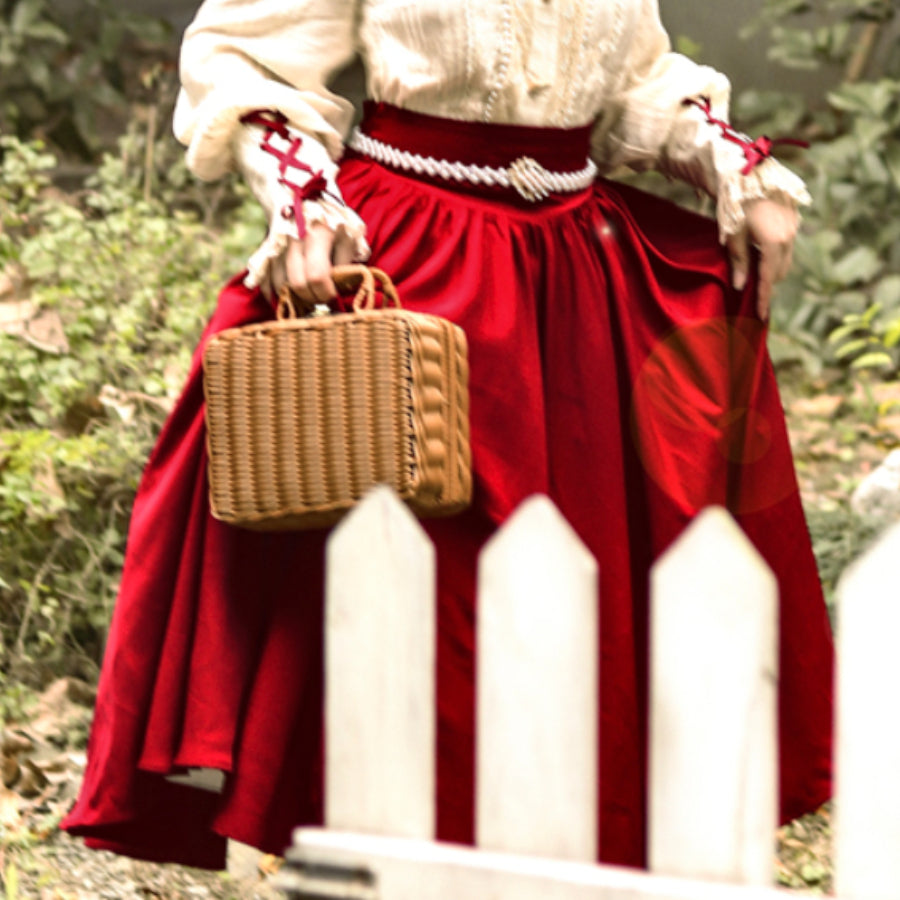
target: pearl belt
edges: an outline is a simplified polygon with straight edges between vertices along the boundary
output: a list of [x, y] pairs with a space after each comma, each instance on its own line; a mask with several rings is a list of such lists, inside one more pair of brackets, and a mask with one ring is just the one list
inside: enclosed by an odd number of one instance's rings
[[364, 134], [357, 127], [352, 134], [348, 144], [350, 148], [380, 163], [399, 169], [446, 180], [514, 189], [524, 199], [534, 202], [544, 199], [551, 193], [572, 193], [585, 189], [593, 183], [598, 171], [593, 161], [588, 159], [582, 169], [570, 172], [550, 172], [531, 157], [521, 156], [505, 168], [467, 164], [429, 157], [402, 150]]

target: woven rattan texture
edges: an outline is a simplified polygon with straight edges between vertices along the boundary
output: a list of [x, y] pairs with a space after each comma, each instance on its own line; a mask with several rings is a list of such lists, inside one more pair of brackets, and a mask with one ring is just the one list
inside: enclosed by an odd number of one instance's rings
[[211, 512], [217, 519], [261, 531], [318, 527], [333, 523], [377, 483], [390, 484], [419, 516], [440, 515], [457, 512], [470, 503], [472, 482], [468, 422], [468, 365], [463, 331], [442, 318], [395, 309], [386, 309], [263, 323], [224, 331], [211, 340], [203, 356]]

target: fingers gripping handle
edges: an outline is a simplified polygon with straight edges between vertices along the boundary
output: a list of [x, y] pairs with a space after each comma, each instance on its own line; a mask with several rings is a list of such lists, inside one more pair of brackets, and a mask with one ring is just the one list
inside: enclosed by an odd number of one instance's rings
[[[401, 309], [401, 303], [396, 289], [390, 277], [381, 269], [358, 264], [333, 267], [331, 276], [339, 293], [345, 294], [355, 290], [353, 301], [353, 311], [358, 312], [376, 309], [376, 288], [380, 288], [385, 304]], [[314, 305], [298, 297], [286, 284], [279, 293], [277, 312], [278, 319], [296, 319], [303, 311], [308, 312]]]

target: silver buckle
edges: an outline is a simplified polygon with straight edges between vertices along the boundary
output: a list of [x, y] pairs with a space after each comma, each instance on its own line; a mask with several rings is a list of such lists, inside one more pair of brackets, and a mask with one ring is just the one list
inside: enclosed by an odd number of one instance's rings
[[539, 163], [531, 157], [520, 157], [510, 164], [507, 170], [511, 186], [525, 199], [530, 202], [536, 202], [547, 197], [550, 192], [548, 181], [549, 172]]

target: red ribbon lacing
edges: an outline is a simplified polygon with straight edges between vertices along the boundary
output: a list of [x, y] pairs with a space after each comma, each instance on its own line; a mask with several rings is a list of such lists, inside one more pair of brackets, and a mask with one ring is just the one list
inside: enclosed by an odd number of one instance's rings
[[[328, 189], [328, 181], [321, 170], [316, 171], [300, 159], [298, 155], [303, 143], [302, 138], [291, 132], [287, 125], [287, 117], [279, 111], [269, 110], [256, 110], [244, 115], [240, 120], [242, 124], [259, 126], [266, 130], [260, 148], [276, 158], [279, 163], [280, 184], [289, 189], [292, 195], [292, 204], [281, 212], [285, 218], [293, 217], [297, 225], [298, 237], [302, 240], [307, 233], [302, 204], [307, 200], [317, 200], [324, 196], [328, 196], [343, 206], [341, 198]], [[288, 179], [289, 168], [306, 173], [310, 176], [302, 185]], [[276, 135], [288, 144], [287, 149], [282, 151], [273, 145], [273, 139]]]
[[772, 149], [777, 145], [785, 144], [806, 148], [810, 146], [808, 142], [792, 138], [781, 138], [773, 140], [764, 135], [753, 141], [747, 136], [738, 132], [727, 122], [713, 116], [710, 97], [701, 96], [699, 99], [687, 98], [682, 101], [682, 106], [694, 106], [700, 109], [705, 115], [708, 123], [719, 127], [724, 138], [742, 147], [746, 161], [746, 165], [741, 171], [742, 176], [750, 174], [755, 167], [772, 156]]

